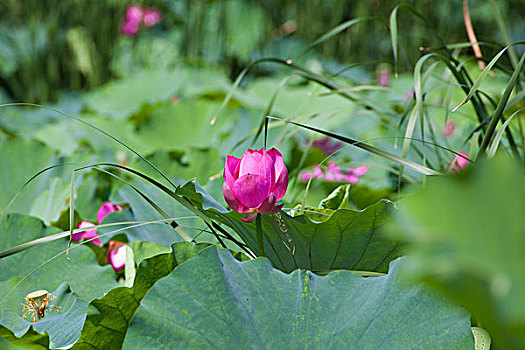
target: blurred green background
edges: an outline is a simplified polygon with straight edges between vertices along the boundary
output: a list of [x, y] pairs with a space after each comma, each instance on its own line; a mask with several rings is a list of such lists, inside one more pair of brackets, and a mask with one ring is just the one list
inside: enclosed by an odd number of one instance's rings
[[[103, 0], [98, 1], [76, 0], [2, 0], [0, 4], [0, 100], [43, 103], [57, 101], [62, 91], [86, 90], [102, 84], [113, 78], [123, 77], [131, 72], [148, 67], [166, 68], [184, 64], [198, 67], [204, 65], [220, 65], [230, 77], [234, 77], [250, 62], [265, 55], [292, 59], [317, 38], [338, 24], [357, 17], [376, 16], [385, 21], [372, 20], [361, 23], [317, 47], [310, 55], [324, 60], [336, 67], [342, 63], [392, 61], [392, 49], [387, 27], [389, 14], [400, 1], [388, 0], [365, 0], [353, 1], [331, 0], [265, 0], [169, 0], [139, 1]], [[470, 0], [470, 11], [476, 33], [479, 41], [505, 44], [505, 39], [499, 30], [493, 4], [497, 5], [505, 20], [510, 41], [516, 41], [525, 31], [523, 17], [525, 2], [521, 0], [490, 1]], [[406, 1], [422, 13], [443, 36], [447, 43], [468, 41], [463, 21], [462, 0], [448, 1]], [[424, 23], [408, 13], [399, 11], [399, 33], [404, 38], [401, 42], [400, 70], [408, 70], [421, 55], [419, 48], [439, 45]], [[160, 24], [140, 31], [136, 36], [125, 36], [120, 33], [120, 26], [129, 4], [139, 4], [161, 10], [164, 18]], [[271, 75], [273, 66], [260, 64], [252, 74]], [[485, 46], [484, 52], [489, 58], [495, 53]]]

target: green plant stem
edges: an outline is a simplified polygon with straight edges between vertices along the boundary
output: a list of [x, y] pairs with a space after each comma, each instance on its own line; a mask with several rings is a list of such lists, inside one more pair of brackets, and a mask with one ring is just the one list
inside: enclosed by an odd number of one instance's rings
[[[478, 158], [485, 156], [485, 152], [494, 133], [497, 125], [503, 114], [504, 108], [507, 103], [515, 83], [519, 76], [520, 72], [525, 60], [525, 52], [521, 58], [510, 80], [505, 89], [502, 97], [499, 102], [488, 127], [479, 149]], [[519, 157], [519, 153], [513, 147], [512, 149], [517, 157]]]
[[265, 256], [264, 249], [263, 235], [261, 218], [261, 214], [258, 214], [255, 219], [256, 225], [256, 230], [258, 245], [258, 256], [261, 257]]

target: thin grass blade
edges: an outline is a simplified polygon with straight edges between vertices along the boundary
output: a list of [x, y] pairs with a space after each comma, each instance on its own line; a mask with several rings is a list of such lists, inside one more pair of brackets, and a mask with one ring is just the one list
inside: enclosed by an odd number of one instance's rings
[[440, 173], [436, 171], [421, 165], [405, 159], [389, 152], [380, 149], [375, 147], [353, 139], [333, 133], [320, 129], [311, 126], [305, 125], [288, 120], [271, 116], [267, 116], [270, 118], [279, 120], [310, 130], [314, 131], [360, 148], [389, 160], [393, 161], [414, 170], [419, 173], [425, 175], [439, 175]]
[[[506, 86], [502, 96], [495, 111], [482, 141], [478, 155], [478, 157], [485, 157], [485, 152], [491, 140], [497, 125], [503, 114], [504, 109], [508, 101], [512, 91], [517, 81], [524, 63], [525, 59], [525, 54], [524, 52], [514, 72]], [[519, 153], [515, 147], [511, 147], [516, 157], [519, 157]]]

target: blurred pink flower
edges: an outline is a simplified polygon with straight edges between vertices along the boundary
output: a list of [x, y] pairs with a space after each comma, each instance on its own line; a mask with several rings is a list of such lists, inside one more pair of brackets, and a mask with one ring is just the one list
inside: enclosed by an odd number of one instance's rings
[[323, 172], [320, 166], [319, 165], [315, 165], [313, 168], [313, 171], [305, 171], [300, 174], [300, 179], [302, 182], [306, 182], [313, 178], [321, 179], [323, 176]]
[[[320, 140], [317, 140], [312, 142], [312, 148], [317, 148], [319, 149], [326, 154], [331, 154], [343, 147], [343, 144], [337, 141], [333, 142], [331, 138], [328, 136]], [[309, 140], [308, 141], [307, 139], [306, 144], [308, 144]]]
[[369, 170], [368, 166], [358, 166], [360, 167], [352, 168], [348, 168], [347, 171], [346, 180], [348, 183], [355, 184], [359, 182], [361, 176], [365, 175], [368, 171]]
[[137, 34], [139, 30], [142, 19], [144, 14], [142, 8], [137, 5], [131, 5], [127, 7], [126, 12], [125, 18], [121, 26], [121, 30], [123, 34], [129, 36], [133, 36]]
[[126, 261], [126, 244], [121, 242], [115, 241], [109, 241], [109, 247], [107, 255], [107, 262], [112, 265], [115, 272], [117, 272], [124, 269]]
[[304, 171], [300, 173], [299, 177], [301, 181], [306, 182], [313, 178], [321, 179], [328, 182], [347, 182], [353, 184], [355, 184], [359, 182], [361, 176], [365, 175], [368, 171], [368, 166], [361, 166], [354, 168], [348, 168], [343, 172], [338, 164], [332, 161], [329, 161], [325, 170], [324, 173], [318, 164], [313, 167], [313, 171]]
[[140, 22], [126, 21], [122, 22], [121, 31], [124, 35], [129, 36], [133, 36], [137, 34], [139, 30], [140, 24]]
[[391, 74], [389, 69], [383, 69], [379, 70], [376, 81], [378, 86], [387, 87], [389, 86]]
[[274, 148], [267, 151], [263, 147], [259, 150], [248, 149], [241, 159], [231, 156], [227, 156], [223, 175], [224, 179], [223, 190], [224, 197], [230, 208], [237, 212], [249, 214], [241, 220], [248, 223], [253, 221], [256, 217], [258, 213], [274, 213], [280, 210], [282, 206], [277, 204], [284, 196], [286, 192], [288, 184], [288, 172], [281, 153]]
[[462, 170], [463, 169], [467, 168], [470, 159], [469, 155], [464, 152], [459, 152], [459, 155], [451, 159], [447, 166], [447, 170], [448, 170], [453, 174]]
[[442, 135], [445, 137], [450, 137], [454, 132], [455, 128], [455, 124], [453, 121], [449, 120], [450, 121], [447, 121], [443, 129], [442, 130]]
[[97, 212], [97, 220], [99, 224], [111, 213], [122, 210], [122, 208], [118, 205], [116, 205], [110, 202], [104, 202]]
[[344, 181], [345, 176], [341, 171], [341, 169], [339, 165], [332, 161], [331, 161], [327, 163], [327, 168], [324, 173], [324, 180], [330, 182], [340, 182]]
[[[88, 240], [94, 238], [91, 242], [96, 245], [101, 246], [102, 246], [102, 243], [98, 237], [98, 234], [96, 234], [97, 229], [96, 228], [83, 231], [73, 234], [72, 239], [74, 241], [81, 241], [84, 239]], [[77, 228], [86, 228], [90, 227], [95, 226], [94, 224], [88, 221], [83, 221], [78, 224]]]
[[162, 12], [156, 9], [152, 8], [144, 7], [137, 5], [131, 5], [127, 7], [125, 16], [121, 26], [121, 32], [125, 35], [129, 36], [133, 36], [137, 34], [140, 30], [140, 26], [143, 25], [146, 27], [150, 27], [158, 23], [162, 20]]
[[137, 5], [129, 5], [126, 10], [125, 20], [128, 21], [133, 22], [140, 23], [143, 17], [144, 13], [141, 6]]
[[144, 11], [143, 22], [145, 26], [146, 27], [150, 27], [162, 21], [162, 13], [158, 10], [150, 8], [146, 8]]
[[[121, 207], [110, 202], [104, 202], [97, 212], [97, 221], [100, 225], [106, 216], [115, 211], [122, 210]], [[72, 239], [74, 241], [81, 241], [84, 239], [90, 239], [96, 237], [92, 242], [98, 246], [102, 246], [102, 243], [96, 234], [97, 228], [87, 230], [83, 231], [73, 234]], [[86, 228], [91, 227], [96, 225], [88, 221], [83, 221], [78, 224], [77, 228]]]

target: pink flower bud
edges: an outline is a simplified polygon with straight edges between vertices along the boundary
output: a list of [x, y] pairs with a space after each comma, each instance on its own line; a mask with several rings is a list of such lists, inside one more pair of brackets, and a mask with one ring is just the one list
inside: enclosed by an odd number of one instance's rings
[[[96, 234], [97, 228], [92, 228], [94, 229], [91, 229], [75, 233], [72, 237], [72, 240], [75, 241], [79, 242], [85, 239], [88, 240], [94, 238], [91, 242], [96, 245], [101, 246], [102, 246], [102, 243], [98, 237], [98, 236], [97, 232]], [[94, 226], [96, 226], [92, 223], [87, 221], [83, 221], [78, 224], [77, 228], [86, 228]]]
[[276, 205], [284, 196], [286, 192], [288, 184], [288, 171], [284, 164], [283, 158], [280, 152], [274, 148], [267, 151], [263, 147], [259, 150], [248, 149], [246, 153], [240, 159], [232, 156], [227, 156], [224, 172], [223, 194], [227, 203], [234, 211], [242, 213], [250, 213], [242, 219], [245, 222], [252, 222], [259, 213], [274, 213], [279, 211], [283, 205]]
[[104, 202], [97, 212], [97, 220], [99, 224], [106, 218], [106, 216], [113, 212], [122, 210], [122, 208], [118, 205], [116, 205], [110, 202]]
[[469, 155], [464, 152], [459, 152], [459, 155], [451, 159], [447, 166], [447, 169], [453, 174], [462, 170], [463, 169], [467, 168], [470, 159]]
[[144, 13], [140, 5], [129, 5], [126, 10], [126, 14], [125, 17], [126, 21], [128, 21], [138, 23], [142, 20]]
[[143, 22], [145, 26], [146, 27], [150, 27], [162, 21], [162, 13], [158, 10], [148, 8], [144, 10]]
[[139, 30], [140, 24], [140, 22], [126, 21], [125, 20], [122, 24], [121, 28], [121, 32], [125, 35], [129, 36], [133, 36], [137, 34]]
[[452, 121], [447, 121], [442, 131], [442, 135], [445, 137], [449, 137], [454, 133], [455, 127], [455, 123]]
[[126, 244], [121, 242], [113, 241], [109, 241], [109, 249], [107, 255], [107, 262], [112, 265], [115, 272], [117, 272], [124, 269], [126, 261]]
[[[83, 239], [87, 239], [96, 238], [90, 241], [99, 246], [103, 245], [99, 238], [98, 239], [97, 228], [87, 230], [83, 231], [73, 234], [72, 239], [74, 241], [82, 241]], [[97, 221], [99, 224], [103, 221], [106, 216], [115, 211], [123, 209], [118, 205], [116, 205], [110, 202], [105, 202], [99, 209], [97, 215]], [[96, 225], [88, 221], [83, 221], [78, 224], [77, 228], [86, 228], [91, 227]]]
[[390, 78], [391, 74], [390, 75], [390, 70], [386, 69], [381, 69], [378, 74], [377, 77], [377, 85], [384, 87], [388, 87], [390, 82]]

